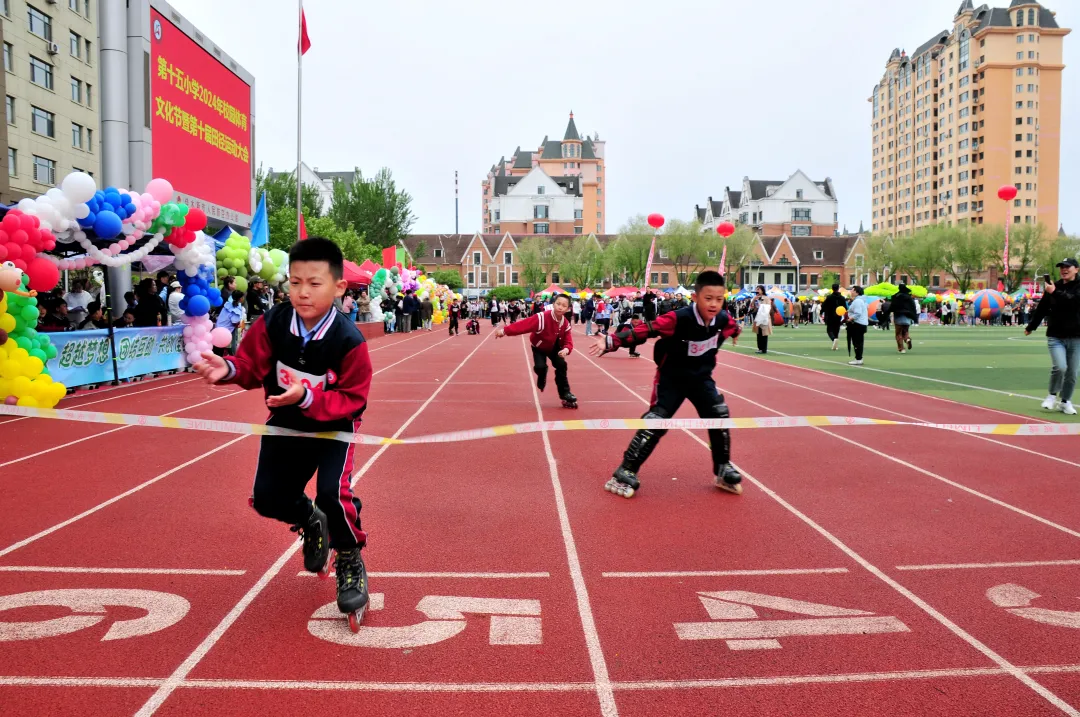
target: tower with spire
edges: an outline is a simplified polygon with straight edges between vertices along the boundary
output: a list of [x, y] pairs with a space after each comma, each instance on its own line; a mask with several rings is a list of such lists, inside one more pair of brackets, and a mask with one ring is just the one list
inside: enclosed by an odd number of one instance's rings
[[[502, 233], [509, 227], [521, 223], [503, 216], [502, 202], [495, 202], [496, 198], [504, 196], [515, 185], [538, 169], [565, 191], [581, 197], [581, 208], [574, 210], [572, 231], [583, 235], [606, 233], [606, 171], [604, 163], [605, 144], [596, 133], [581, 135], [571, 109], [562, 140], [552, 139], [547, 134], [534, 150], [517, 148], [512, 156], [494, 165], [482, 183], [482, 233]], [[497, 217], [492, 205], [496, 203], [501, 206]], [[535, 222], [527, 222], [529, 226], [535, 228]], [[551, 222], [545, 228], [551, 230]]]

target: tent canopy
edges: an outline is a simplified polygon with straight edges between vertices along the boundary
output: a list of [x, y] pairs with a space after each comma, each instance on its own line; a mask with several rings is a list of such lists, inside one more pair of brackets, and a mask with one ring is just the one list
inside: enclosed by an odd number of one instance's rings
[[638, 291], [637, 287], [614, 287], [604, 292], [608, 297], [620, 297], [626, 295], [632, 295]]
[[371, 264], [374, 266], [371, 261], [366, 261], [364, 266], [359, 266], [350, 261], [346, 260], [343, 263], [343, 275], [349, 286], [370, 285], [374, 273], [379, 267], [372, 268], [366, 265]]

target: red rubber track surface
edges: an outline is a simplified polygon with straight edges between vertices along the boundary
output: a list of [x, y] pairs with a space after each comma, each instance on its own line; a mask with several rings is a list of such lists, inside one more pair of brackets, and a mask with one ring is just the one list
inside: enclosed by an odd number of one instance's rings
[[[1080, 511], [1073, 497], [1080, 470], [1080, 445], [1068, 438], [981, 438], [908, 426], [733, 431], [733, 458], [746, 477], [742, 497], [713, 488], [705, 432], [669, 431], [640, 473], [642, 489], [629, 501], [602, 490], [630, 437], [626, 432], [551, 432], [455, 444], [355, 448], [355, 491], [362, 500], [371, 591], [379, 596], [356, 637], [332, 608], [334, 584], [305, 574], [294, 533], [247, 507], [259, 439], [231, 435], [21, 419], [0, 420], [0, 621], [0, 703], [5, 714], [150, 715], [309, 713], [362, 708], [367, 714], [679, 715], [1029, 715], [1080, 713]], [[570, 378], [581, 409], [564, 410], [552, 390], [537, 394], [523, 339], [496, 340], [486, 324], [480, 337], [426, 332], [387, 337], [371, 347], [376, 372], [363, 432], [405, 436], [540, 420], [641, 416], [656, 367], [646, 358], [570, 356]], [[734, 416], [835, 415], [956, 422], [1019, 422], [1015, 417], [723, 351], [715, 378]], [[69, 398], [60, 407], [258, 422], [267, 416], [261, 394], [205, 385], [189, 374]], [[112, 626], [152, 621], [145, 609], [123, 604], [94, 609], [39, 605], [3, 609], [5, 597], [38, 590], [57, 597], [79, 590], [164, 592], [187, 601], [187, 613], [135, 636], [104, 640]], [[47, 626], [77, 618], [95, 623], [49, 636]], [[852, 616], [883, 629], [834, 629]], [[432, 613], [432, 600], [452, 607]]]

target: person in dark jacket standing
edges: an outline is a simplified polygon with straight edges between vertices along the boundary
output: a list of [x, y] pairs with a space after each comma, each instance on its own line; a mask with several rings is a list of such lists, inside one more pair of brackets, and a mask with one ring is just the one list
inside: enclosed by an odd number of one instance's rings
[[413, 328], [413, 318], [419, 309], [419, 303], [413, 295], [412, 290], [406, 290], [404, 298], [402, 301], [402, 309], [404, 328], [404, 333], [410, 333]]
[[655, 319], [657, 315], [657, 297], [655, 293], [651, 291], [648, 291], [643, 298], [643, 316], [645, 321], [651, 321]]
[[589, 336], [593, 335], [593, 323], [596, 308], [595, 303], [595, 293], [586, 299], [582, 307], [581, 314], [581, 320], [584, 324], [585, 330], [585, 335]]
[[909, 288], [905, 283], [901, 283], [898, 288], [898, 293], [893, 296], [888, 309], [882, 309], [883, 321], [887, 326], [890, 313], [893, 317], [894, 334], [898, 350], [901, 355], [912, 348], [912, 342], [910, 338], [910, 326], [918, 322], [918, 308]]
[[1058, 282], [1046, 282], [1043, 296], [1036, 308], [1025, 330], [1025, 335], [1029, 335], [1039, 327], [1043, 319], [1047, 319], [1047, 341], [1052, 363], [1048, 396], [1041, 404], [1045, 410], [1059, 410], [1068, 415], [1078, 414], [1071, 401], [1080, 368], [1080, 281], [1077, 276], [1080, 262], [1071, 257], [1063, 260], [1056, 265], [1062, 277]]
[[847, 302], [840, 293], [840, 286], [837, 282], [832, 285], [832, 291], [825, 299], [822, 306], [822, 315], [826, 325], [827, 333], [832, 342], [832, 350], [838, 350], [838, 340], [841, 325], [843, 321], [843, 317], [837, 313], [837, 309], [843, 307], [846, 311], [847, 306]]

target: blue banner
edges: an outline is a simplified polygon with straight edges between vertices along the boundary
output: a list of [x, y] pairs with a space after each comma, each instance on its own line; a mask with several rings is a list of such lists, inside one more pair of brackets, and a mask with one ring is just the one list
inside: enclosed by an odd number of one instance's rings
[[[169, 327], [126, 328], [114, 330], [118, 374], [121, 379], [152, 373], [186, 368], [186, 362], [183, 350], [183, 324]], [[114, 378], [107, 330], [99, 330], [49, 333], [49, 337], [57, 350], [57, 356], [46, 363], [53, 379], [70, 387], [109, 382]]]

